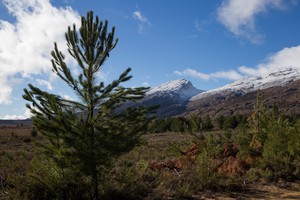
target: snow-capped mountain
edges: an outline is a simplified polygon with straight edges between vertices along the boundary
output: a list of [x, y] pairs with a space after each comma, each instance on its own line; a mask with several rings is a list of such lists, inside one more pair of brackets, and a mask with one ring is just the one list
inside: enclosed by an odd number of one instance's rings
[[146, 94], [146, 98], [151, 98], [165, 96], [167, 95], [171, 97], [176, 98], [179, 100], [183, 101], [187, 101], [188, 100], [194, 96], [204, 91], [197, 89], [193, 86], [191, 82], [185, 79], [178, 79], [180, 80], [176, 80], [165, 83], [155, 87], [150, 88], [150, 89]]
[[296, 69], [289, 68], [287, 69], [280, 70], [263, 77], [262, 76], [249, 78], [234, 82], [225, 86], [204, 92], [195, 96], [191, 98], [191, 101], [197, 100], [203, 98], [208, 97], [212, 95], [218, 94], [220, 95], [224, 94], [225, 95], [229, 93], [234, 93], [239, 96], [243, 95], [247, 93], [265, 89], [272, 87], [285, 85], [294, 81], [300, 79], [300, 71]]
[[157, 110], [156, 115], [159, 117], [168, 117], [180, 114], [185, 111], [185, 108], [191, 97], [192, 97], [204, 91], [202, 91], [195, 88], [190, 81], [184, 79], [180, 79], [165, 83], [155, 87], [150, 88], [146, 93], [145, 98], [137, 102], [132, 103], [126, 105], [129, 106], [143, 105], [146, 106], [154, 106], [158, 105], [159, 107]]
[[232, 83], [216, 89], [207, 91], [192, 97], [186, 107], [185, 114], [209, 115], [215, 117], [222, 115], [226, 116], [231, 115], [248, 114], [252, 112], [256, 103], [257, 92], [260, 91], [263, 97], [264, 103], [267, 106], [271, 106], [275, 104], [279, 107], [279, 109], [287, 114], [300, 114], [300, 71], [295, 69], [287, 68], [289, 69], [280, 70], [266, 76], [249, 78], [238, 81]]
[[158, 105], [160, 106], [156, 113], [158, 117], [169, 117], [179, 115], [184, 115], [195, 114], [204, 116], [208, 114], [212, 117], [216, 117], [219, 115], [248, 114], [252, 112], [256, 101], [256, 93], [259, 89], [265, 98], [267, 104], [271, 106], [275, 103], [279, 104], [283, 111], [291, 113], [300, 113], [300, 84], [300, 71], [295, 69], [288, 68], [286, 69], [277, 71], [266, 76], [247, 78], [243, 79], [213, 90], [206, 91], [200, 90], [194, 87], [191, 82], [185, 79], [174, 80], [155, 87], [150, 88], [146, 93], [145, 98], [137, 102], [130, 102], [125, 106], [135, 106], [139, 105], [150, 106]]

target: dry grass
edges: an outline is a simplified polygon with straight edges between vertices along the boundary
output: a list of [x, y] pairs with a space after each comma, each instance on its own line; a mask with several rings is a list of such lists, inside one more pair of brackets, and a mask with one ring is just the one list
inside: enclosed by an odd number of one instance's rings
[[0, 149], [1, 153], [3, 151], [13, 152], [21, 150], [26, 151], [31, 151], [33, 150], [32, 139], [30, 134], [31, 132], [31, 128], [22, 128], [4, 127], [0, 127], [0, 140], [1, 144]]
[[[280, 183], [268, 183], [270, 184], [255, 183], [239, 185], [235, 188], [228, 189], [208, 190], [197, 190], [196, 171], [190, 168], [182, 172], [168, 171], [159, 172], [148, 169], [148, 161], [162, 161], [166, 159], [172, 159], [180, 156], [180, 150], [183, 150], [194, 142], [195, 138], [189, 134], [179, 133], [161, 133], [159, 134], [147, 134], [143, 137], [144, 143], [119, 159], [116, 166], [110, 175], [109, 179], [104, 190], [106, 190], [108, 199], [200, 199], [222, 199], [226, 200], [237, 199], [280, 199], [289, 200], [300, 199], [300, 182], [288, 183], [284, 182]], [[0, 130], [0, 199], [9, 199], [13, 193], [19, 189], [14, 187], [19, 184], [28, 169], [34, 153], [34, 138], [30, 135], [31, 128], [2, 128]]]
[[0, 127], [0, 199], [5, 199], [6, 196], [11, 196], [10, 193], [14, 193], [14, 189], [15, 185], [19, 184], [21, 177], [25, 176], [27, 170], [30, 164], [30, 162], [33, 157], [34, 151], [33, 139], [30, 134], [31, 132], [31, 128], [4, 127]]

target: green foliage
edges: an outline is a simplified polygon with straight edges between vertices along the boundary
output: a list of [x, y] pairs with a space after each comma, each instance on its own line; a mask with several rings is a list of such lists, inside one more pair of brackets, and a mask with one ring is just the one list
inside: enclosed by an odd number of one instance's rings
[[266, 170], [272, 171], [274, 181], [280, 178], [287, 179], [293, 179], [297, 176], [297, 172], [300, 168], [299, 162], [300, 148], [299, 150], [300, 138], [300, 133], [298, 127], [292, 127], [288, 119], [284, 119], [277, 109], [273, 109], [273, 110], [265, 114], [268, 121], [264, 127], [262, 127], [266, 135], [266, 139], [263, 146], [263, 157], [262, 164]]
[[40, 155], [36, 155], [32, 161], [32, 166], [31, 170], [27, 172], [27, 185], [25, 194], [27, 199], [86, 199], [90, 198], [88, 187], [89, 187], [87, 179], [84, 179], [80, 172], [75, 168], [62, 168], [56, 165], [53, 160], [41, 154]]
[[148, 130], [149, 132], [156, 133], [166, 132], [169, 131], [170, 127], [169, 129], [169, 124], [167, 124], [167, 122], [163, 119], [155, 119], [155, 121], [154, 119], [150, 125], [149, 124]]
[[184, 117], [176, 117], [172, 118], [172, 119], [170, 123], [170, 130], [173, 132], [183, 132], [185, 130], [186, 120]]
[[194, 132], [192, 133], [202, 131], [202, 127], [203, 123], [201, 118], [195, 115], [192, 115], [188, 120], [190, 127], [191, 132]]
[[[68, 50], [71, 56], [76, 60], [81, 73], [78, 77], [74, 77], [67, 65], [65, 61], [65, 56], [60, 52], [55, 42], [54, 49], [51, 53], [52, 59], [53, 72], [69, 85], [74, 91], [80, 99], [79, 101], [65, 99], [58, 95], [49, 93], [29, 84], [29, 89], [24, 89], [24, 93], [23, 98], [29, 102], [27, 105], [33, 115], [33, 124], [42, 135], [48, 140], [48, 144], [42, 143], [39, 144], [40, 150], [50, 162], [53, 168], [74, 173], [74, 171], [80, 171], [80, 176], [87, 179], [91, 188], [91, 199], [98, 199], [98, 182], [102, 180], [106, 170], [110, 167], [113, 160], [121, 154], [130, 150], [139, 143], [139, 139], [148, 122], [147, 114], [149, 110], [143, 107], [128, 108], [123, 111], [116, 111], [124, 102], [138, 100], [144, 97], [146, 88], [142, 87], [132, 88], [125, 88], [120, 84], [129, 80], [133, 77], [127, 74], [132, 70], [129, 68], [120, 75], [118, 79], [107, 85], [102, 82], [96, 84], [96, 76], [101, 67], [109, 56], [111, 50], [116, 46], [118, 39], [114, 39], [115, 28], [113, 27], [109, 33], [108, 28], [108, 22], [99, 21], [98, 17], [94, 18], [93, 14], [90, 10], [86, 17], [82, 17], [81, 26], [78, 31], [75, 25], [68, 28], [66, 35]], [[64, 173], [56, 174], [62, 179], [66, 178]]]
[[220, 176], [216, 174], [215, 168], [216, 170], [216, 163], [213, 159], [221, 153], [221, 145], [222, 143], [220, 139], [219, 139], [215, 136], [211, 134], [208, 135], [208, 136], [204, 138], [205, 139], [200, 142], [199, 148], [200, 147], [199, 151], [200, 153], [197, 157], [195, 163], [196, 177], [197, 183], [201, 186], [201, 190], [216, 187], [218, 184], [218, 179]]
[[201, 129], [204, 130], [212, 130], [214, 126], [211, 119], [209, 115], [206, 115], [203, 120], [202, 127]]
[[32, 137], [37, 137], [38, 133], [34, 127], [33, 127], [30, 134], [31, 134]]
[[239, 126], [245, 125], [247, 122], [247, 117], [244, 115], [233, 115], [225, 117], [226, 116], [220, 115], [215, 120], [215, 122], [218, 128], [221, 129], [234, 129], [238, 127]]
[[[276, 181], [280, 179], [286, 179], [290, 180], [295, 179], [299, 179], [300, 163], [300, 139], [299, 122], [294, 124], [280, 112], [279, 112], [278, 107], [274, 105], [271, 109], [267, 109], [263, 103], [261, 95], [259, 94], [255, 111], [248, 119], [248, 128], [242, 127], [235, 136], [235, 141], [238, 145], [239, 149], [239, 156], [243, 159], [251, 158], [256, 162], [252, 163], [252, 168], [257, 168], [257, 170], [251, 169], [259, 174], [268, 181]], [[249, 176], [253, 178], [253, 175]]]
[[193, 115], [189, 117], [172, 117], [164, 119], [156, 119], [150, 126], [148, 130], [151, 132], [157, 132], [155, 133], [161, 132], [165, 132], [169, 131], [176, 132], [184, 132], [195, 133], [203, 131], [212, 130], [214, 126], [211, 119], [208, 115], [204, 117], [204, 119], [198, 116], [194, 115]]
[[221, 115], [217, 117], [216, 120], [216, 121], [218, 128], [223, 129], [224, 127], [224, 123], [226, 118], [222, 115]]
[[237, 127], [239, 123], [236, 116], [234, 115], [233, 115], [229, 117], [224, 121], [223, 126], [223, 128], [228, 129], [228, 128], [233, 129]]
[[234, 134], [233, 138], [233, 142], [238, 145], [239, 153], [238, 152], [239, 156], [243, 159], [245, 159], [251, 154], [252, 148], [250, 147], [251, 139], [252, 141], [252, 136], [249, 132], [248, 128], [245, 126], [240, 126], [236, 134]]
[[267, 114], [267, 110], [264, 104], [262, 97], [263, 96], [259, 93], [257, 97], [257, 102], [254, 111], [250, 117], [248, 119], [249, 131], [250, 135], [251, 133], [252, 139], [250, 146], [254, 148], [258, 149], [262, 147], [267, 137], [265, 130], [267, 130], [263, 127], [266, 127], [268, 123], [269, 123]]

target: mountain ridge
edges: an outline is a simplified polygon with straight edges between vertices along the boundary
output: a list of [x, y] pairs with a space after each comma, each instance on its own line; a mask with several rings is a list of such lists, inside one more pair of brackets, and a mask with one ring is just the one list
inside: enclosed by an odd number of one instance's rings
[[146, 98], [150, 96], [157, 95], [161, 95], [169, 93], [169, 94], [174, 95], [178, 95], [181, 100], [186, 101], [184, 100], [188, 100], [192, 97], [203, 92], [204, 92], [204, 90], [200, 90], [194, 87], [191, 82], [185, 79], [177, 79], [179, 80], [175, 80], [164, 83], [158, 86], [153, 87], [149, 89], [146, 93]]
[[[178, 115], [186, 115], [195, 114], [204, 115], [208, 114], [212, 116], [237, 114], [238, 113], [247, 113], [254, 108], [257, 91], [262, 91], [268, 102], [273, 101], [282, 103], [281, 107], [287, 112], [300, 112], [300, 107], [299, 110], [296, 106], [300, 104], [300, 89], [300, 71], [292, 68], [281, 69], [265, 76], [259, 76], [247, 78], [237, 81], [215, 89], [206, 91], [195, 88], [191, 82], [185, 79], [179, 79], [167, 82], [149, 89], [146, 93], [145, 98], [137, 102], [128, 102], [124, 107], [141, 105], [150, 106], [160, 105], [160, 107], [157, 111], [157, 115], [159, 118], [170, 117]], [[11, 124], [13, 122], [3, 121], [3, 122]]]
[[296, 69], [291, 68], [287, 68], [285, 69], [279, 70], [269, 74], [265, 76], [260, 76], [252, 77], [240, 80], [234, 82], [218, 88], [204, 92], [195, 96], [191, 98], [191, 101], [203, 98], [204, 97], [218, 93], [225, 92], [234, 92], [239, 93], [243, 95], [247, 93], [252, 92], [259, 90], [265, 89], [276, 86], [280, 86], [285, 85], [294, 81], [300, 79], [300, 71]]
[[204, 91], [198, 89], [193, 86], [191, 82], [185, 79], [177, 79], [179, 80], [170, 81], [155, 87], [150, 88], [146, 93], [145, 98], [137, 102], [132, 102], [127, 104], [126, 107], [131, 106], [136, 106], [140, 105], [147, 106], [154, 106], [158, 105], [160, 106], [156, 113], [156, 115], [160, 118], [168, 117], [178, 115], [185, 111], [186, 106], [190, 99], [197, 94], [198, 94]]
[[[267, 102], [271, 102], [272, 97], [275, 102], [280, 102], [284, 105], [286, 104], [281, 100], [286, 98], [283, 96], [288, 94], [287, 101], [291, 101], [287, 107], [281, 106], [285, 111], [294, 112], [300, 112], [295, 106], [297, 103], [298, 93], [300, 93], [297, 88], [300, 87], [300, 71], [292, 68], [287, 68], [276, 71], [265, 76], [259, 76], [246, 78], [215, 89], [206, 91], [195, 88], [190, 81], [183, 79], [168, 82], [150, 89], [146, 94], [145, 101], [148, 103], [144, 105], [154, 105], [155, 103], [161, 105], [161, 107], [158, 111], [158, 117], [168, 117], [176, 115], [188, 115], [192, 113], [204, 115], [208, 114], [213, 116], [239, 114], [246, 114], [252, 111], [254, 107], [257, 94], [259, 90], [266, 96]], [[187, 94], [190, 95], [183, 95], [190, 90], [194, 91]], [[175, 112], [170, 109], [179, 109]]]

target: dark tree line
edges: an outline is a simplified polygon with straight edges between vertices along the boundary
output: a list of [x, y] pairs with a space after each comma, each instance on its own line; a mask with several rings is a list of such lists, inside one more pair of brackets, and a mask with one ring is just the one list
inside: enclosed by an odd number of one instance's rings
[[221, 115], [214, 119], [208, 115], [204, 116], [199, 116], [193, 115], [188, 117], [173, 117], [161, 119], [157, 119], [152, 122], [149, 127], [148, 131], [151, 132], [169, 132], [167, 131], [174, 132], [194, 132], [209, 131], [213, 129], [219, 130], [234, 129], [240, 125], [247, 124], [248, 116], [244, 115], [239, 115], [225, 116]]

